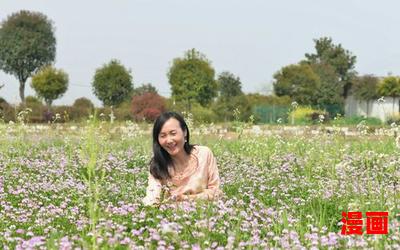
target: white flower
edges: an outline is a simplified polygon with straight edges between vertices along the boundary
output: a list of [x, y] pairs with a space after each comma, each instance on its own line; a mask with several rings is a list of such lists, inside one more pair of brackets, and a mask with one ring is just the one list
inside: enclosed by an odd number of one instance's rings
[[400, 134], [396, 139], [396, 146], [399, 150], [400, 148]]
[[175, 231], [172, 224], [170, 223], [164, 223], [166, 224], [162, 224], [161, 229], [162, 234], [173, 233], [175, 233]]

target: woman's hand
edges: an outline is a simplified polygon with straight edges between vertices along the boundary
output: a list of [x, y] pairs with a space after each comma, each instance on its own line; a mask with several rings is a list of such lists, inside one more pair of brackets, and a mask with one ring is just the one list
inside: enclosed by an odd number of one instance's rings
[[176, 201], [187, 201], [188, 200], [188, 196], [190, 195], [185, 194], [181, 194], [176, 197]]

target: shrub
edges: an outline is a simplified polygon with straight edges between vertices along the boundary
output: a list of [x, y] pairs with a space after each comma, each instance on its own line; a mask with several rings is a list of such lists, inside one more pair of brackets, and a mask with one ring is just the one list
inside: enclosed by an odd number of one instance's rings
[[27, 108], [31, 110], [27, 118], [28, 118], [27, 121], [33, 123], [41, 123], [46, 121], [44, 114], [46, 112], [47, 108], [42, 102], [39, 98], [32, 96], [28, 96], [25, 98], [25, 102], [20, 104], [17, 108], [17, 112], [19, 113], [21, 111], [26, 109]]
[[72, 106], [76, 108], [93, 109], [94, 109], [94, 105], [91, 100], [87, 99], [89, 98], [82, 97], [77, 99], [76, 99], [73, 104]]
[[360, 124], [360, 122], [364, 121], [365, 125], [374, 126], [378, 126], [382, 124], [382, 122], [380, 119], [371, 117], [367, 118], [360, 116], [354, 116], [350, 117], [342, 117], [331, 120], [331, 124], [336, 125], [356, 125]]
[[93, 112], [94, 110], [94, 104], [88, 99], [84, 97], [82, 97], [75, 100], [70, 111], [70, 119], [76, 121], [86, 120]]
[[156, 117], [153, 117], [157, 114], [160, 114], [166, 110], [166, 102], [164, 98], [155, 93], [145, 93], [143, 94], [138, 96], [134, 96], [132, 99], [132, 114], [134, 119], [138, 121], [143, 120], [149, 121], [152, 122], [154, 121]]
[[252, 114], [252, 112], [250, 104], [246, 96], [244, 95], [239, 95], [241, 96], [236, 96], [231, 98], [229, 101], [225, 101], [221, 99], [217, 100], [212, 106], [212, 109], [220, 121], [231, 121], [235, 119], [234, 115], [233, 110], [237, 109], [239, 112], [239, 119], [242, 121], [247, 121]]
[[388, 117], [387, 121], [386, 119], [386, 124], [390, 125], [394, 123], [398, 125], [400, 125], [400, 113], [395, 113], [397, 114], [394, 114]]
[[142, 113], [143, 117], [144, 120], [149, 121], [155, 121], [156, 119], [162, 112], [161, 110], [154, 108], [145, 108]]
[[210, 123], [216, 121], [218, 118], [216, 114], [211, 109], [201, 106], [201, 105], [197, 103], [192, 106], [192, 110], [191, 112], [193, 116], [194, 121], [197, 123]]
[[282, 96], [268, 95], [264, 95], [257, 93], [251, 93], [246, 95], [248, 99], [250, 104], [252, 107], [256, 105], [290, 105], [292, 101], [290, 97], [288, 96]]
[[118, 120], [122, 121], [131, 120], [132, 118], [131, 108], [131, 104], [130, 101], [126, 101], [122, 103], [119, 106], [113, 110], [114, 112], [115, 119]]
[[0, 120], [3, 120], [4, 122], [15, 121], [15, 108], [9, 104], [8, 103], [6, 100], [0, 97]]
[[288, 118], [290, 123], [299, 124], [297, 125], [315, 124], [320, 122], [321, 121], [320, 117], [322, 116], [324, 117], [323, 121], [325, 122], [327, 121], [329, 117], [328, 113], [322, 110], [313, 109], [312, 107], [299, 107], [291, 111]]
[[51, 110], [51, 111], [46, 114], [48, 121], [60, 123], [61, 121], [62, 123], [71, 121], [71, 114], [73, 114], [74, 110], [75, 109], [71, 106], [64, 105], [60, 106], [54, 106]]
[[[102, 121], [110, 121], [111, 117], [112, 110], [111, 107], [105, 106], [107, 107], [95, 108], [95, 112], [98, 119]], [[115, 117], [115, 113], [114, 111], [114, 115]]]
[[42, 101], [37, 97], [33, 96], [29, 96], [25, 97], [25, 103], [26, 105], [33, 104], [39, 104], [43, 105]]
[[166, 100], [166, 110], [173, 111], [181, 113], [184, 112], [188, 112], [187, 107], [187, 103], [185, 102], [181, 102], [175, 101], [171, 98]]

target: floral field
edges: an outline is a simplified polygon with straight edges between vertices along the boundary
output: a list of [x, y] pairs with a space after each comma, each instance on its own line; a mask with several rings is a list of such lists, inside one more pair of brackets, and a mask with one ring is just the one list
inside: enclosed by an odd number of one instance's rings
[[[192, 128], [191, 143], [205, 145], [211, 148], [217, 158], [224, 195], [219, 201], [209, 202], [164, 203], [157, 207], [144, 207], [141, 203], [147, 183], [148, 165], [151, 155], [151, 140], [148, 127], [132, 123], [114, 124], [103, 122], [89, 122], [88, 124], [68, 125], [53, 124], [49, 125], [0, 124], [0, 249], [400, 249], [400, 141], [396, 145], [397, 126], [373, 131], [366, 127], [358, 127], [350, 134], [339, 128], [272, 127], [243, 130], [238, 129], [235, 133], [203, 125]], [[367, 234], [365, 213], [371, 211], [388, 211], [388, 234]], [[363, 213], [363, 235], [341, 235], [343, 211], [358, 211]]]

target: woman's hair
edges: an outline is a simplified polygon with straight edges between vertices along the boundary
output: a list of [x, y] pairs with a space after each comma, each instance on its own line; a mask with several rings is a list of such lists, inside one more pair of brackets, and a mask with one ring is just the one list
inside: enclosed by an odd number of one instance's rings
[[156, 179], [163, 180], [167, 179], [171, 177], [168, 170], [168, 165], [172, 165], [172, 160], [168, 152], [161, 147], [158, 140], [159, 134], [165, 122], [171, 118], [175, 118], [179, 123], [181, 128], [184, 133], [186, 132], [186, 140], [184, 144], [184, 149], [187, 154], [190, 154], [194, 146], [189, 143], [190, 136], [188, 127], [183, 117], [179, 114], [175, 112], [164, 112], [157, 118], [154, 124], [153, 129], [153, 157], [150, 163], [150, 172]]

